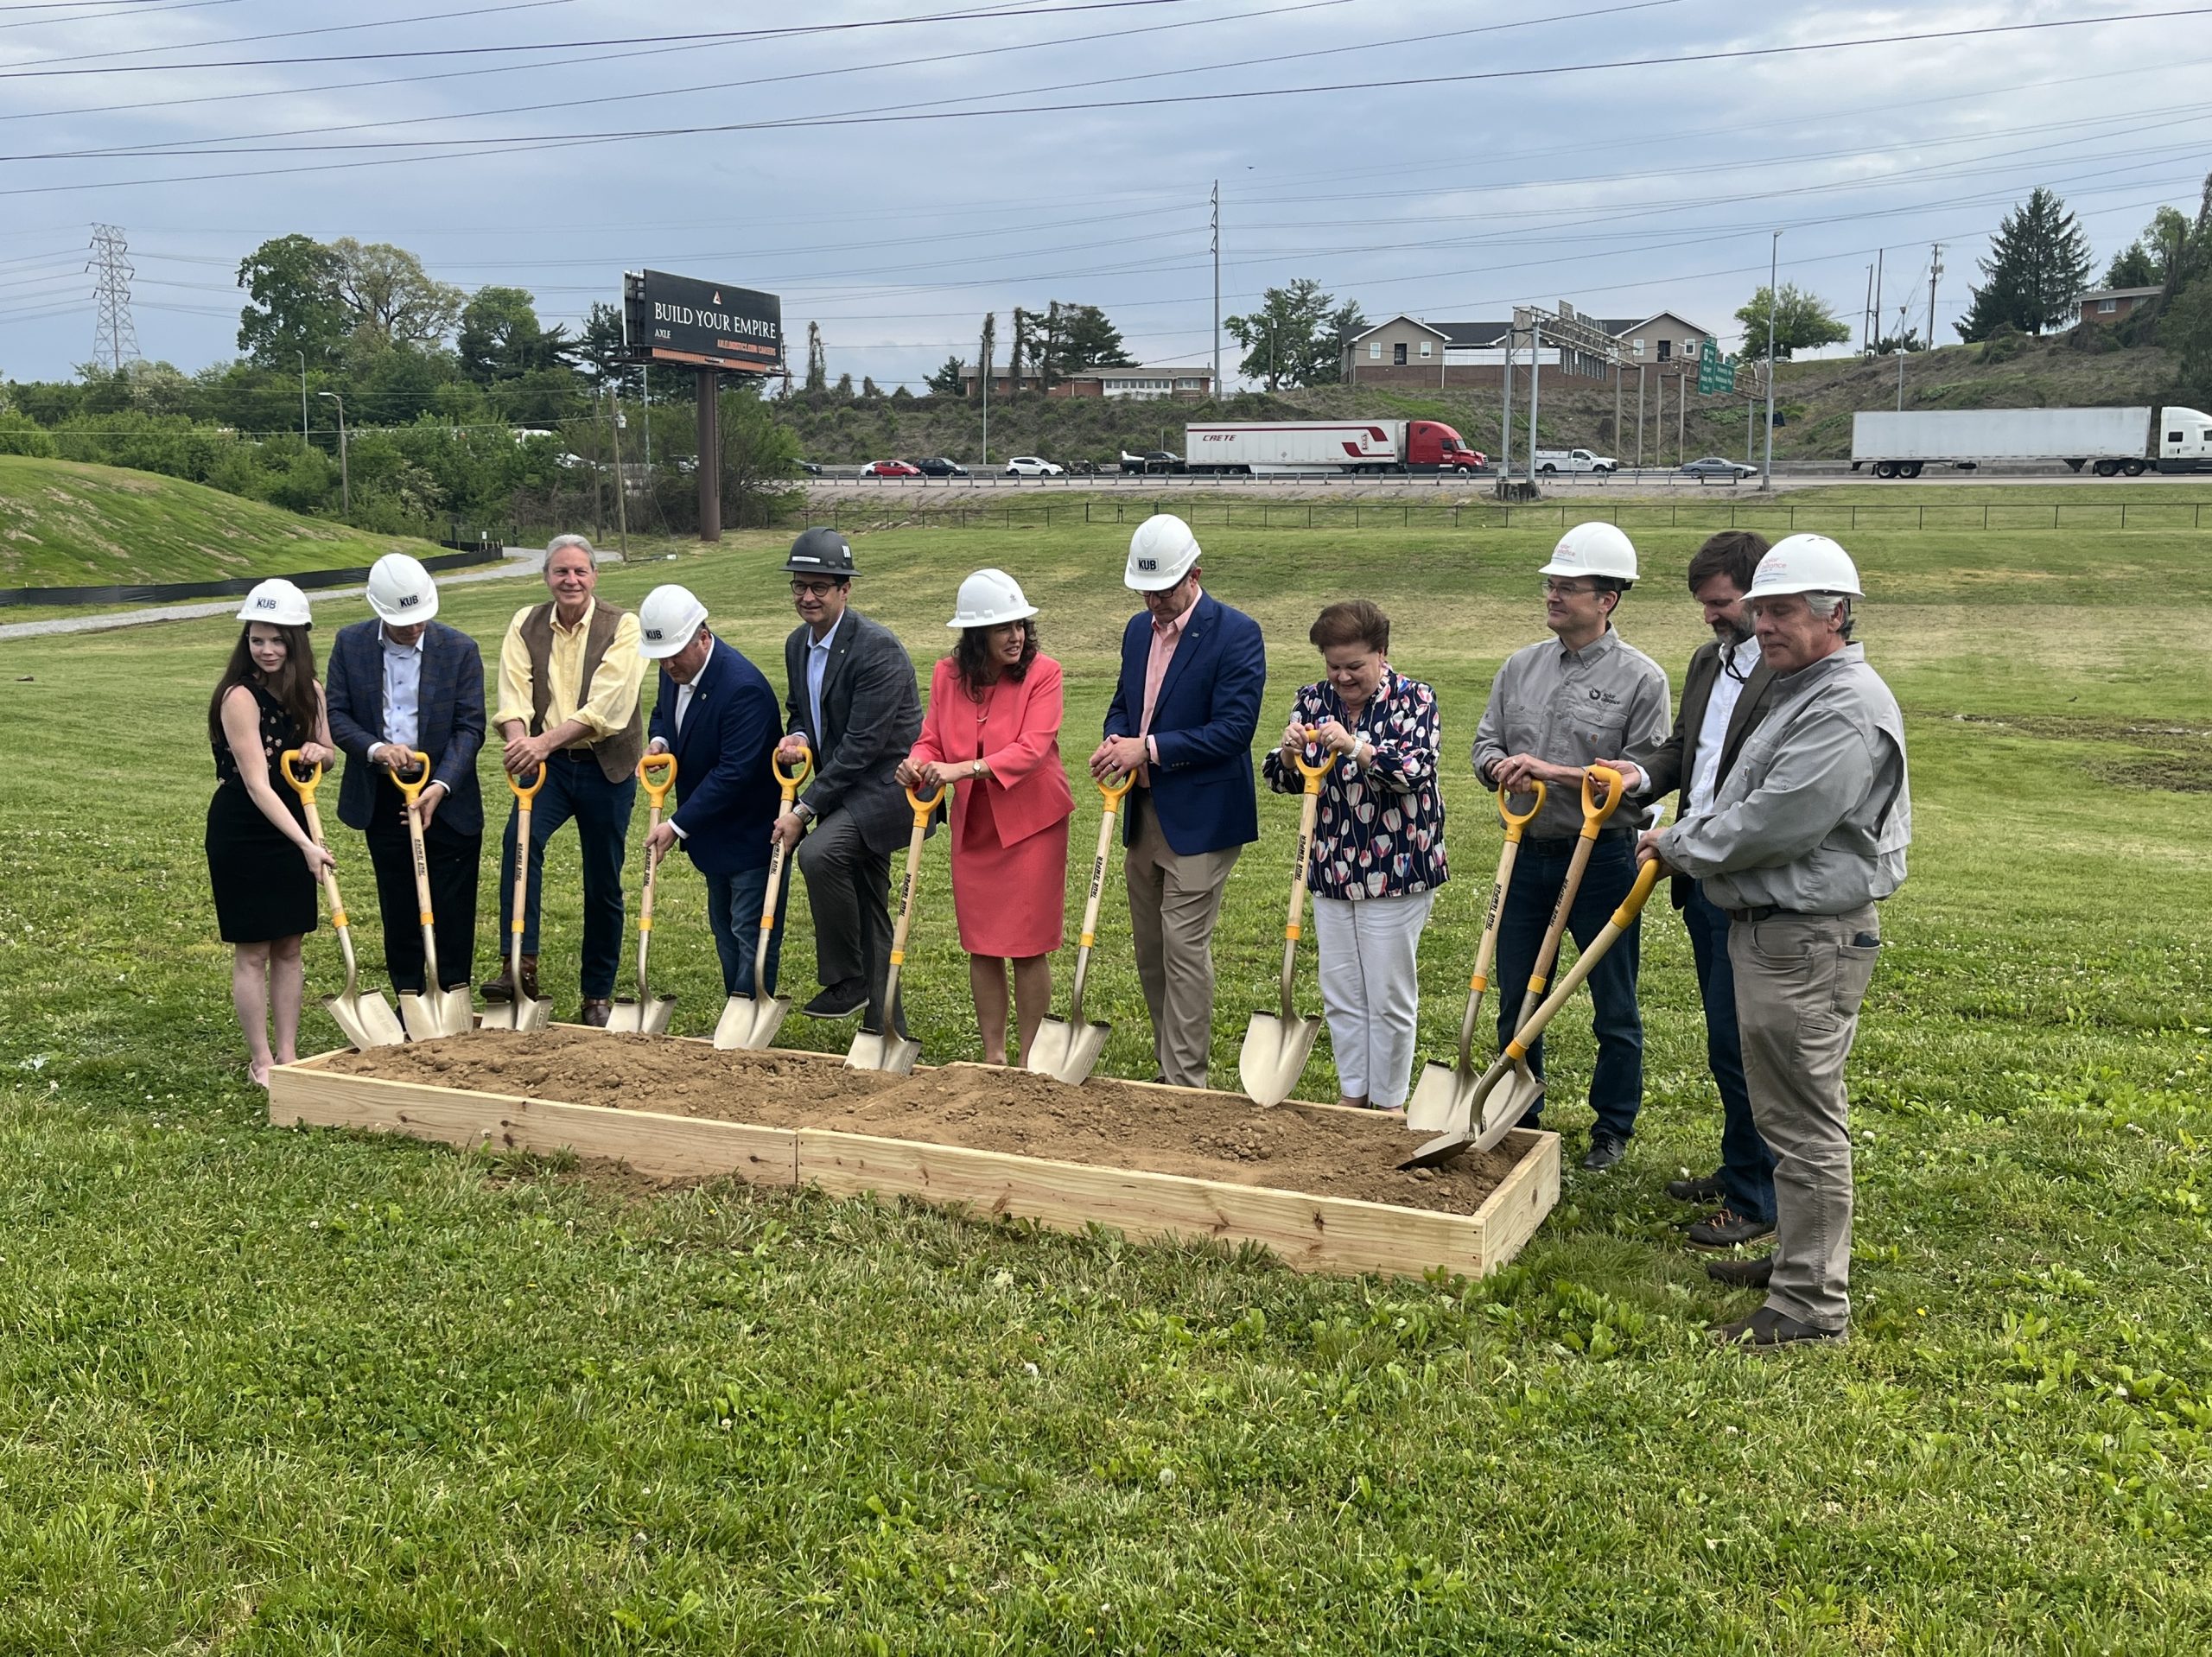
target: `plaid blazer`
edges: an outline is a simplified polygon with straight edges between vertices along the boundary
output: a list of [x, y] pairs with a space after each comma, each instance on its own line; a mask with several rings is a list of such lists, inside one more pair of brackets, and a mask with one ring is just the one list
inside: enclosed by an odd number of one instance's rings
[[[436, 821], [462, 834], [481, 834], [484, 818], [475, 765], [486, 737], [486, 720], [482, 662], [475, 640], [442, 621], [427, 623], [418, 693], [417, 747], [430, 756], [433, 779], [446, 784], [449, 796], [438, 809]], [[371, 820], [375, 789], [391, 785], [366, 759], [370, 749], [383, 743], [381, 623], [372, 619], [352, 624], [337, 633], [326, 669], [325, 692], [333, 740], [346, 757], [338, 805], [340, 821], [351, 828], [365, 831]]]

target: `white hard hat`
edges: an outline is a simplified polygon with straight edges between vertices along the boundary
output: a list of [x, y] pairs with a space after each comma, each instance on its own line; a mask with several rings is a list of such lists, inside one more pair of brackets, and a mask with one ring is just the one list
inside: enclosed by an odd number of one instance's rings
[[1863, 597], [1859, 576], [1853, 560], [1838, 543], [1823, 535], [1802, 533], [1788, 536], [1775, 544], [1759, 561], [1747, 599], [1808, 593], [1835, 593]]
[[1037, 607], [1028, 603], [1020, 585], [1011, 576], [995, 568], [977, 570], [963, 580], [958, 591], [955, 613], [947, 627], [953, 630], [995, 626], [1037, 615]]
[[278, 577], [260, 581], [248, 593], [235, 619], [244, 622], [259, 621], [282, 626], [310, 626], [311, 616], [308, 600], [304, 592], [293, 582]]
[[668, 584], [652, 589], [639, 606], [640, 655], [649, 660], [661, 660], [674, 656], [691, 642], [708, 619], [708, 610], [689, 589], [678, 585]]
[[403, 553], [389, 553], [379, 558], [369, 572], [365, 596], [373, 613], [385, 622], [410, 626], [431, 619], [436, 613], [440, 603], [436, 586], [429, 571], [417, 559]]
[[1142, 592], [1163, 591], [1179, 584], [1199, 558], [1200, 549], [1188, 524], [1178, 516], [1161, 513], [1147, 518], [1132, 536], [1124, 584], [1132, 590]]
[[1551, 560], [1538, 573], [1547, 576], [1594, 576], [1633, 582], [1638, 576], [1637, 553], [1629, 537], [1614, 524], [1593, 521], [1579, 524], [1567, 530], [1556, 543]]

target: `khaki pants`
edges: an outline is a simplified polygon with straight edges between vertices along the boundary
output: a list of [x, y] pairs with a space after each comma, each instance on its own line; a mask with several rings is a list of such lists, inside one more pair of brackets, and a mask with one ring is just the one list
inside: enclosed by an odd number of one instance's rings
[[1210, 946], [1226, 882], [1242, 848], [1234, 847], [1211, 853], [1179, 855], [1167, 845], [1146, 791], [1138, 790], [1128, 796], [1135, 836], [1125, 853], [1125, 872], [1135, 958], [1154, 1028], [1159, 1070], [1170, 1084], [1203, 1089], [1207, 1086], [1215, 981]]
[[1853, 1192], [1844, 1074], [1861, 1006], [1878, 955], [1878, 924], [1872, 905], [1837, 916], [1778, 914], [1757, 923], [1735, 922], [1728, 933], [1745, 1069], [1755, 1125], [1775, 1155], [1776, 1248], [1766, 1306], [1817, 1329], [1840, 1330], [1849, 1323], [1848, 1278]]

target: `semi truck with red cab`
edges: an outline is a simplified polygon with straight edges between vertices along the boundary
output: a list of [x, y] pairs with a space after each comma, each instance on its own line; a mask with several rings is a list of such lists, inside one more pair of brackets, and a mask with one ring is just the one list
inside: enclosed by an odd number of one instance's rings
[[1294, 421], [1192, 424], [1185, 428], [1185, 467], [1189, 473], [1261, 476], [1325, 473], [1453, 473], [1469, 476], [1487, 467], [1486, 455], [1468, 445], [1453, 428], [1439, 421], [1420, 420]]

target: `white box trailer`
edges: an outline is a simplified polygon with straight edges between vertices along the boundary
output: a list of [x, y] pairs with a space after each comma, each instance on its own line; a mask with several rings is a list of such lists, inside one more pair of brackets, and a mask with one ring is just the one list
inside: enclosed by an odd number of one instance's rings
[[2063, 461], [2076, 473], [2089, 466], [2101, 476], [2212, 469], [2212, 417], [2190, 409], [2136, 407], [1858, 412], [1853, 418], [1853, 469], [1869, 467], [1877, 478], [1917, 477], [1925, 467], [1942, 465], [1971, 470], [1983, 464]]
[[1185, 428], [1185, 467], [1189, 473], [1236, 473], [1260, 476], [1321, 473], [1454, 473], [1465, 476], [1485, 468], [1487, 457], [1465, 443], [1455, 429], [1435, 420], [1291, 421], [1192, 424]]

